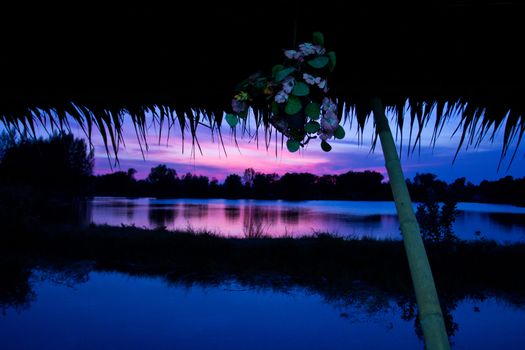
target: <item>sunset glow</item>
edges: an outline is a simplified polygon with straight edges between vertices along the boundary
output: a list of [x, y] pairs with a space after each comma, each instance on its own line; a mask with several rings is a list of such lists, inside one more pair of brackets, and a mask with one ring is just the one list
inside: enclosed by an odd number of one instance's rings
[[[258, 145], [251, 130], [251, 135], [237, 136], [237, 146], [230, 128], [226, 125], [222, 126], [223, 146], [216, 133], [212, 136], [208, 128], [201, 126], [198, 130], [199, 149], [196, 144], [192, 146], [191, 136], [187, 132], [183, 146], [180, 130], [172, 130], [168, 141], [164, 132], [159, 144], [158, 127], [151, 125], [148, 131], [148, 149], [143, 154], [132, 125], [129, 120], [124, 127], [125, 145], [121, 145], [119, 152], [119, 163], [115, 164], [114, 159], [108, 160], [101, 138], [96, 133], [93, 141], [96, 159], [95, 172], [99, 174], [134, 168], [138, 171], [137, 178], [145, 178], [150, 169], [159, 164], [166, 164], [176, 170], [180, 176], [188, 172], [215, 178], [222, 182], [227, 175], [233, 173], [242, 174], [246, 168], [253, 168], [258, 172], [283, 174], [287, 172], [307, 172], [319, 175], [344, 173], [348, 171], [362, 171], [367, 170], [378, 171], [387, 177], [379, 141], [375, 150], [371, 151], [373, 135], [373, 126], [370, 121], [366, 126], [363, 134], [360, 138], [354, 124], [351, 129], [348, 122], [344, 125], [347, 132], [345, 139], [332, 141], [333, 148], [331, 152], [324, 152], [320, 149], [318, 140], [313, 140], [303, 149], [296, 153], [291, 153], [281, 146], [280, 135], [276, 143], [274, 136], [267, 150], [265, 145], [263, 131], [259, 131], [259, 140]], [[476, 184], [485, 179], [494, 180], [510, 174], [515, 177], [525, 176], [525, 167], [521, 161], [523, 146], [518, 152], [517, 157], [507, 173], [508, 156], [498, 172], [497, 168], [500, 156], [502, 131], [497, 132], [494, 144], [486, 140], [477, 148], [462, 149], [454, 163], [454, 156], [459, 140], [459, 135], [454, 135], [453, 127], [458, 120], [451, 120], [444, 128], [434, 148], [431, 146], [432, 128], [428, 127], [424, 129], [420, 148], [408, 157], [406, 145], [409, 141], [409, 127], [405, 126], [403, 133], [403, 142], [402, 163], [407, 177], [412, 178], [416, 173], [431, 172], [437, 174], [443, 180], [450, 181], [463, 176]], [[80, 129], [74, 127], [75, 133], [82, 136]], [[401, 138], [397, 136], [398, 145]]]

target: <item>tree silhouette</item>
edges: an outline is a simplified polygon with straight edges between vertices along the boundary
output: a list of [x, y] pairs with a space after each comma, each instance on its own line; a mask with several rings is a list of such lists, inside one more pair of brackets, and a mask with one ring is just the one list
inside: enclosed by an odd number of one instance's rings
[[118, 171], [113, 173], [97, 176], [93, 178], [93, 182], [95, 190], [95, 193], [105, 195], [138, 195], [137, 182], [135, 178], [136, 170], [131, 168], [126, 172], [122, 171]]
[[277, 192], [276, 185], [280, 177], [275, 173], [270, 174], [256, 173], [254, 177], [253, 184], [253, 188], [252, 188], [255, 198], [274, 198], [279, 196], [279, 193]]
[[[382, 174], [374, 171], [355, 172], [351, 171], [343, 174], [320, 176], [308, 173], [288, 173], [280, 177], [277, 173], [265, 174], [247, 169], [242, 177], [235, 174], [230, 174], [222, 185], [214, 178], [187, 173], [179, 179], [175, 170], [162, 165], [153, 168], [146, 180], [135, 180], [135, 169], [131, 169], [93, 177], [93, 195], [145, 196], [203, 198], [239, 198], [272, 199], [278, 198], [287, 199], [378, 200], [387, 201], [392, 199], [392, 194]], [[506, 177], [495, 181], [484, 181], [479, 185], [475, 185], [463, 178], [459, 178], [449, 184], [438, 179], [437, 175], [430, 173], [417, 174], [412, 180], [406, 180], [411, 195], [421, 203], [431, 200], [442, 202], [449, 200], [457, 202], [472, 202], [505, 203], [523, 205], [525, 196], [525, 178]]]
[[283, 198], [297, 200], [306, 198], [310, 195], [315, 194], [315, 190], [316, 176], [312, 174], [306, 173], [287, 173], [279, 179], [279, 183], [280, 193]]
[[444, 202], [442, 206], [433, 198], [429, 198], [425, 202], [418, 205], [416, 215], [420, 228], [423, 239], [427, 241], [436, 242], [451, 242], [457, 239], [453, 229], [453, 225], [457, 217], [456, 203], [453, 199], [449, 199]]
[[226, 178], [223, 186], [224, 190], [225, 197], [238, 198], [242, 197], [243, 191], [243, 187], [242, 183], [241, 178], [239, 175], [235, 174], [231, 174], [226, 177]]
[[84, 140], [74, 138], [72, 134], [58, 133], [48, 138], [10, 140], [7, 145], [3, 142], [3, 155], [0, 161], [0, 220], [7, 229], [24, 230], [30, 230], [43, 223], [72, 223], [77, 224], [84, 221], [86, 212], [80, 197], [88, 193], [93, 166], [93, 152], [89, 151]]
[[383, 175], [377, 172], [370, 171], [360, 172], [353, 172], [351, 171], [344, 174], [337, 176], [335, 181], [338, 194], [343, 196], [347, 199], [358, 199], [362, 198], [375, 199], [385, 198], [385, 194], [389, 192], [382, 183], [384, 178]]
[[243, 177], [243, 182], [245, 186], [249, 188], [253, 187], [253, 182], [256, 174], [254, 169], [252, 168], [248, 168], [246, 169], [245, 169]]
[[415, 201], [424, 201], [429, 199], [442, 200], [446, 197], [447, 191], [447, 184], [443, 181], [437, 179], [437, 175], [430, 173], [416, 173], [416, 174], [412, 182], [408, 181], [407, 185], [408, 185], [411, 195]]
[[192, 175], [191, 173], [186, 173], [188, 174], [184, 175], [181, 181], [183, 195], [193, 197], [206, 197], [208, 193], [209, 179], [205, 176]]
[[150, 186], [152, 192], [157, 196], [162, 196], [173, 195], [177, 193], [178, 185], [179, 181], [175, 170], [167, 167], [165, 164], [161, 164], [151, 169], [146, 181]]
[[85, 141], [81, 139], [76, 139], [72, 134], [58, 133], [47, 139], [23, 139], [11, 143], [8, 147], [4, 149], [0, 164], [0, 181], [8, 186], [19, 185], [28, 186], [42, 190], [53, 190], [63, 192], [84, 192], [93, 170], [94, 156], [93, 151], [88, 151]]

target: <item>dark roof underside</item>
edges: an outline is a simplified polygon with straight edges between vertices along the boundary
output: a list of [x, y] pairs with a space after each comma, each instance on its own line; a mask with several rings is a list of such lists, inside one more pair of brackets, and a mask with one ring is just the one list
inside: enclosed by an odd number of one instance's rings
[[265, 70], [282, 61], [282, 49], [310, 40], [313, 30], [324, 33], [327, 47], [337, 53], [337, 66], [331, 85], [334, 95], [349, 106], [355, 106], [361, 121], [369, 111], [368, 100], [371, 95], [380, 95], [387, 106], [400, 107], [409, 98], [416, 118], [430, 111], [431, 105], [441, 112], [445, 102], [456, 103], [462, 108], [466, 119], [475, 119], [485, 112], [487, 125], [494, 126], [510, 111], [515, 134], [523, 131], [525, 67], [523, 25], [525, 6], [509, 1], [441, 1], [422, 6], [404, 5], [401, 1], [389, 6], [371, 2], [351, 3], [347, 1], [233, 1], [213, 2], [198, 0], [189, 2], [157, 5], [149, 2], [121, 7], [66, 5], [51, 7], [47, 4], [19, 6], [0, 10], [0, 40], [2, 47], [0, 58], [0, 116], [12, 120], [37, 113], [37, 109], [72, 113], [71, 102], [107, 119], [125, 110], [139, 117], [144, 109], [157, 105], [168, 106], [183, 115], [193, 109], [221, 119], [223, 110], [228, 109], [235, 85], [255, 71]]

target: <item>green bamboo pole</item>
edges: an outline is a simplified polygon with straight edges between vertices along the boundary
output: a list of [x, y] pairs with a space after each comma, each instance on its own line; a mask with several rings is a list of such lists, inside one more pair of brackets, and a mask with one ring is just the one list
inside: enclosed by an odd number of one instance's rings
[[407, 257], [419, 311], [419, 315], [424, 337], [426, 350], [442, 349], [450, 349], [443, 317], [434, 281], [418, 224], [415, 216], [411, 199], [408, 191], [395, 144], [385, 113], [384, 107], [380, 98], [374, 97], [372, 103], [374, 118], [377, 130], [381, 143], [386, 166], [401, 228]]

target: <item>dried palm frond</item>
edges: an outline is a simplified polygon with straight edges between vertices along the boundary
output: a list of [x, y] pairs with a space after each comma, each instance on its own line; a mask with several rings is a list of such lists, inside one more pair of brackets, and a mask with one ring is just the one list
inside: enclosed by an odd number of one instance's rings
[[[0, 20], [1, 52], [0, 59], [0, 122], [23, 133], [34, 133], [38, 123], [50, 129], [69, 129], [71, 120], [79, 123], [90, 140], [95, 129], [100, 133], [108, 154], [116, 154], [123, 141], [122, 128], [126, 118], [131, 118], [141, 147], [147, 150], [147, 116], [152, 115], [160, 136], [176, 126], [189, 136], [193, 146], [198, 150], [197, 127], [205, 125], [221, 139], [220, 128], [236, 84], [257, 70], [268, 70], [281, 60], [283, 50], [319, 31], [324, 33], [327, 43], [337, 54], [338, 63], [334, 79], [329, 83], [338, 102], [340, 118], [356, 117], [355, 125], [362, 130], [371, 111], [370, 97], [379, 95], [387, 108], [396, 115], [399, 131], [408, 122], [411, 127], [409, 153], [417, 149], [423, 128], [433, 127], [433, 143], [437, 138], [444, 123], [457, 113], [461, 116], [457, 131], [460, 136], [458, 151], [466, 146], [476, 147], [482, 139], [493, 140], [496, 130], [503, 130], [502, 158], [509, 155], [514, 159], [525, 129], [525, 71], [519, 43], [523, 42], [522, 25], [525, 9], [521, 2], [507, 1], [470, 2], [460, 1], [435, 2], [415, 7], [398, 3], [387, 5], [364, 3], [269, 0], [242, 6], [235, 0], [213, 4], [197, 1], [172, 9], [171, 5], [152, 4], [130, 5], [126, 8], [89, 6], [82, 8], [45, 5], [3, 9]], [[256, 128], [264, 128], [265, 146], [279, 138], [269, 123], [269, 110], [254, 110]], [[434, 125], [428, 125], [432, 115], [436, 117]]]

